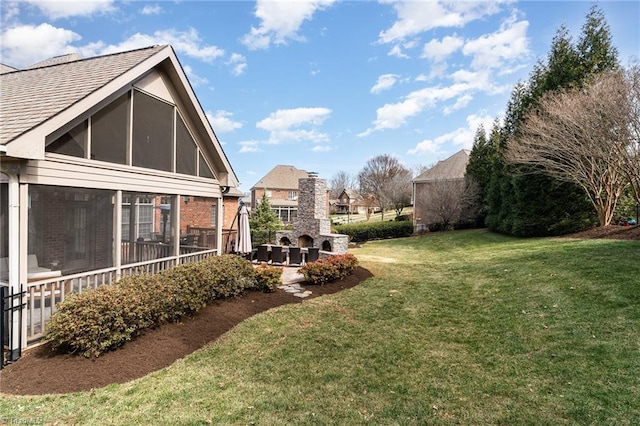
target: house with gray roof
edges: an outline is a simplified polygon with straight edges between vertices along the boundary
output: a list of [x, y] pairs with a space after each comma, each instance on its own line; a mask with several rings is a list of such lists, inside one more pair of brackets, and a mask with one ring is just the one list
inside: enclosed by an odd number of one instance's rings
[[291, 165], [277, 165], [264, 176], [250, 189], [251, 193], [251, 206], [257, 206], [265, 195], [268, 199], [271, 207], [285, 224], [291, 224], [297, 216], [298, 209], [299, 179], [310, 177], [307, 171], [299, 169]]
[[432, 167], [422, 173], [413, 180], [414, 228], [418, 231], [425, 230], [429, 227], [435, 225], [447, 227], [460, 219], [460, 215], [463, 209], [466, 169], [469, 159], [470, 151], [463, 149], [444, 160], [440, 161]]
[[13, 321], [9, 357], [16, 357], [22, 347], [38, 340], [45, 332], [47, 320], [55, 310], [56, 304], [71, 292], [80, 292], [116, 281], [124, 275], [156, 272], [175, 265], [222, 253], [223, 199], [225, 194], [238, 194], [238, 180], [171, 46], [153, 46], [147, 48], [83, 59], [75, 55], [66, 55], [41, 62], [25, 69], [3, 66], [0, 71], [0, 285], [10, 292], [25, 291], [25, 305], [20, 307], [22, 322]]

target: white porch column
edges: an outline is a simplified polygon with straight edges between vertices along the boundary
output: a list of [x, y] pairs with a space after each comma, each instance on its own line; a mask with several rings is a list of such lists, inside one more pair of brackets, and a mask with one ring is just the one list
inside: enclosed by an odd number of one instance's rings
[[[8, 244], [8, 278], [9, 291], [13, 294], [18, 294], [20, 291], [20, 230], [19, 226], [20, 216], [20, 199], [19, 182], [18, 177], [14, 174], [3, 170], [2, 173], [6, 175], [8, 179], [8, 204], [7, 208], [8, 220], [8, 228], [7, 232]], [[11, 323], [7, 325], [10, 327], [12, 339], [9, 343], [10, 344], [8, 356], [8, 360], [16, 360], [20, 354], [20, 348], [18, 336], [20, 336], [24, 329], [24, 335], [22, 341], [26, 342], [26, 321], [24, 321], [24, 326], [20, 324], [18, 312], [14, 311]], [[12, 307], [19, 302], [19, 298], [12, 298], [10, 303]], [[21, 317], [26, 318], [24, 309]]]
[[173, 255], [176, 259], [175, 263], [176, 265], [180, 264], [179, 260], [180, 250], [180, 243], [181, 215], [180, 211], [181, 203], [181, 196], [179, 194], [173, 197], [173, 204], [171, 210], [171, 222], [173, 230], [174, 251]]
[[[29, 184], [20, 184], [16, 190], [17, 192], [16, 197], [18, 205], [15, 209], [19, 217], [17, 220], [18, 226], [17, 246], [14, 250], [9, 246], [9, 252], [19, 254], [15, 262], [19, 262], [19, 268], [11, 268], [19, 274], [16, 281], [17, 285], [17, 292], [22, 284], [27, 291], [27, 269], [28, 247], [29, 192]], [[27, 347], [27, 311], [26, 304], [22, 311], [21, 338], [23, 348]], [[16, 329], [13, 329], [14, 336], [17, 336]], [[15, 314], [14, 321], [17, 321]], [[11, 194], [9, 198], [11, 201]]]
[[116, 268], [116, 280], [119, 280], [121, 276], [122, 254], [122, 190], [117, 190], [114, 199], [114, 210], [113, 214], [114, 218], [114, 228], [113, 232], [114, 238], [113, 257], [114, 265]]
[[223, 247], [222, 231], [224, 220], [223, 202], [223, 198], [221, 197], [217, 199], [216, 211], [217, 209], [216, 240], [216, 246], [218, 255], [224, 254]]

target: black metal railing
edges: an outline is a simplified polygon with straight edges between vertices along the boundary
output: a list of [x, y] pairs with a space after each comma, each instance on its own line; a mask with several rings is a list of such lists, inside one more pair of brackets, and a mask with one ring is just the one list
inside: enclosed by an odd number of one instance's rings
[[13, 293], [12, 289], [6, 286], [0, 286], [0, 311], [1, 315], [0, 322], [0, 342], [2, 342], [2, 351], [0, 351], [0, 370], [8, 363], [17, 361], [21, 357], [22, 337], [21, 326], [17, 331], [17, 337], [14, 333], [13, 323], [16, 315], [18, 316], [17, 323], [22, 325], [22, 315], [23, 309], [26, 305], [25, 299], [26, 293], [21, 285], [19, 293]]

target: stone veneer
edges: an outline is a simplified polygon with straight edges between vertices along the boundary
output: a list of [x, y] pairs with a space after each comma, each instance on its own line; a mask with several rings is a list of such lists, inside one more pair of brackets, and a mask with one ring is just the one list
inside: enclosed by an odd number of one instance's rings
[[347, 235], [331, 233], [331, 222], [327, 215], [328, 197], [326, 180], [311, 176], [299, 179], [298, 208], [298, 214], [293, 225], [293, 230], [276, 231], [276, 242], [280, 244], [284, 238], [289, 239], [292, 245], [305, 246], [307, 238], [312, 238], [314, 247], [319, 247], [324, 254], [343, 254], [347, 252], [349, 239]]

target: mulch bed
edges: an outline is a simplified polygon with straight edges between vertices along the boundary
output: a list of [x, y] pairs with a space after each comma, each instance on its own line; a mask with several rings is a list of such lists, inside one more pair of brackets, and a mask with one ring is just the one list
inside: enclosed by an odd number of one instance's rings
[[640, 226], [627, 226], [612, 225], [605, 227], [598, 227], [564, 236], [569, 238], [586, 239], [605, 239], [628, 240], [640, 240]]
[[308, 299], [354, 287], [373, 275], [367, 270], [359, 266], [354, 274], [342, 280], [320, 286], [301, 284], [313, 293], [306, 299], [301, 299], [281, 290], [271, 293], [250, 292], [238, 298], [218, 301], [177, 323], [170, 323], [149, 331], [120, 348], [91, 359], [76, 355], [54, 353], [48, 342], [25, 352], [17, 362], [6, 367], [0, 373], [0, 392], [9, 394], [32, 395], [84, 391], [105, 386], [110, 384], [127, 382], [163, 368], [215, 340], [248, 317], [275, 307], [292, 303], [300, 303]]

